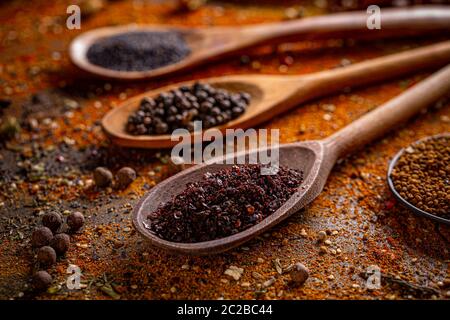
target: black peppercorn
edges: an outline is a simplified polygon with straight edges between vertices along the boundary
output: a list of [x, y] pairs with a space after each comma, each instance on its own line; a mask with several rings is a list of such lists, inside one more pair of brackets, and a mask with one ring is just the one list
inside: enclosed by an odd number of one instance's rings
[[71, 231], [74, 232], [78, 231], [83, 225], [84, 223], [84, 217], [82, 213], [80, 212], [72, 212], [67, 218], [67, 223]]
[[106, 168], [102, 167], [97, 167], [94, 172], [94, 180], [97, 186], [103, 188], [103, 187], [107, 187], [111, 185], [113, 178], [111, 171]]
[[48, 288], [51, 284], [52, 282], [52, 278], [50, 274], [48, 272], [44, 271], [39, 271], [35, 273], [33, 277], [33, 285], [35, 289], [40, 290], [44, 290]]
[[70, 243], [70, 236], [64, 233], [60, 233], [60, 234], [55, 235], [51, 242], [51, 247], [55, 250], [58, 255], [62, 255], [68, 250]]
[[37, 227], [32, 234], [31, 241], [33, 247], [40, 247], [48, 245], [53, 237], [53, 234], [51, 230], [47, 227]]
[[54, 232], [58, 230], [60, 227], [62, 223], [62, 219], [61, 215], [56, 212], [47, 212], [42, 218], [42, 222], [45, 227], [47, 227]]
[[191, 52], [183, 37], [179, 32], [169, 32], [128, 32], [112, 36], [106, 37], [95, 42], [87, 51], [87, 57], [90, 62], [96, 65], [113, 70], [126, 71], [139, 71], [150, 70], [175, 63], [186, 57]]
[[56, 254], [55, 250], [52, 247], [48, 246], [43, 246], [38, 250], [37, 259], [40, 264], [44, 266], [50, 266], [56, 263]]

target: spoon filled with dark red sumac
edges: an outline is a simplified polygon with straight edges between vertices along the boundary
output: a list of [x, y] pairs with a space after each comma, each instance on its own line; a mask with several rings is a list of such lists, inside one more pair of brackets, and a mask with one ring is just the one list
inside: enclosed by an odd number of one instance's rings
[[222, 252], [237, 246], [262, 233], [288, 217], [315, 199], [322, 190], [329, 174], [337, 159], [379, 137], [431, 104], [444, 95], [450, 90], [450, 64], [392, 100], [373, 110], [331, 136], [323, 140], [298, 142], [279, 146], [279, 169], [275, 176], [263, 176], [260, 171], [260, 165], [243, 164], [235, 166], [231, 160], [250, 160], [255, 153], [260, 154], [261, 150], [255, 149], [215, 159], [182, 171], [154, 187], [140, 202], [134, 209], [133, 223], [138, 232], [156, 246], [170, 251], [187, 254], [210, 254]]

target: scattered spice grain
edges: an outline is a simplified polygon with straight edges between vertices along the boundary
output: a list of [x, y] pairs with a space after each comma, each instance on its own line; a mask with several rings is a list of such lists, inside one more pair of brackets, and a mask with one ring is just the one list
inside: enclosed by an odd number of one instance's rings
[[241, 277], [245, 269], [234, 266], [231, 266], [225, 270], [224, 274], [227, 275], [232, 278], [236, 281], [238, 281]]
[[309, 275], [309, 271], [307, 267], [300, 263], [297, 263], [291, 268], [290, 273], [291, 279], [294, 286], [299, 286], [301, 285], [308, 279]]
[[326, 241], [325, 240], [327, 236], [326, 232], [322, 230], [323, 231], [319, 231], [317, 235], [318, 235], [318, 238], [320, 242]]

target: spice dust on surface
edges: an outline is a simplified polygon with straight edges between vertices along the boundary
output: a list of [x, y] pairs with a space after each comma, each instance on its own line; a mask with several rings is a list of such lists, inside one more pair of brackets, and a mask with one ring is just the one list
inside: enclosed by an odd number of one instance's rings
[[[82, 18], [82, 30], [68, 30], [65, 25], [67, 6], [74, 3], [65, 0], [34, 2], [18, 0], [2, 4], [0, 12], [0, 41], [2, 48], [0, 59], [0, 114], [2, 138], [0, 142], [0, 298], [7, 299], [416, 299], [446, 299], [449, 290], [450, 228], [412, 214], [395, 202], [385, 181], [388, 161], [402, 148], [422, 138], [450, 131], [450, 103], [442, 101], [383, 138], [340, 162], [333, 170], [322, 193], [309, 206], [266, 233], [231, 251], [210, 257], [180, 257], [152, 248], [133, 230], [130, 212], [141, 197], [157, 184], [181, 169], [171, 163], [169, 151], [124, 149], [108, 144], [99, 122], [103, 115], [129, 97], [172, 83], [230, 74], [304, 74], [338, 67], [448, 39], [447, 35], [428, 34], [424, 37], [364, 41], [360, 40], [307, 41], [277, 46], [263, 46], [185, 73], [151, 82], [117, 83], [88, 77], [71, 64], [66, 50], [74, 37], [85, 31], [104, 26], [135, 23], [193, 26], [229, 26], [278, 21], [317, 15], [331, 11], [331, 7], [317, 7], [314, 1], [304, 1], [300, 9], [288, 3], [239, 5], [235, 2], [210, 2], [194, 11], [176, 11], [175, 1], [149, 1], [139, 7], [136, 1], [108, 1], [107, 5]], [[428, 71], [364, 88], [348, 91], [304, 104], [262, 125], [266, 129], [280, 129], [280, 143], [324, 138], [384, 102], [399, 94], [432, 72]], [[30, 279], [35, 266], [35, 255], [29, 241], [34, 228], [41, 226], [42, 214], [55, 210], [66, 219], [72, 212], [81, 211], [85, 218], [84, 230], [71, 236], [71, 247], [49, 271], [54, 279], [47, 291], [36, 293], [30, 289]], [[93, 172], [98, 166], [107, 168], [115, 175], [124, 166], [135, 169], [138, 177], [126, 188], [95, 188]], [[384, 273], [381, 289], [366, 289], [366, 268], [375, 265]], [[66, 289], [67, 269], [70, 264], [76, 265], [82, 270], [81, 290]], [[291, 286], [291, 273], [297, 263], [303, 264], [309, 275], [303, 285]], [[232, 269], [233, 278], [224, 273]], [[49, 277], [41, 275], [45, 283]]]

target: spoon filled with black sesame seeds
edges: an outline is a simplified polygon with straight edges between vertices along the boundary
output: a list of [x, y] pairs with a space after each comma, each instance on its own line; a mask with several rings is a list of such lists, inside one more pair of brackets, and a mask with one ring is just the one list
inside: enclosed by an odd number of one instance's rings
[[450, 225], [450, 133], [446, 133], [424, 138], [417, 141], [397, 153], [392, 160], [389, 165], [387, 178], [389, 187], [396, 199], [404, 206], [415, 213], [438, 222]]
[[[301, 76], [255, 75], [242, 75], [226, 76], [179, 83], [149, 91], [127, 100], [107, 113], [102, 120], [103, 129], [113, 142], [122, 146], [141, 148], [167, 148], [178, 144], [180, 140], [193, 142], [200, 140], [204, 130], [195, 130], [194, 123], [202, 122], [202, 129], [216, 128], [225, 134], [227, 129], [252, 128], [306, 101], [334, 93], [347, 88], [365, 85], [392, 78], [421, 69], [442, 66], [450, 62], [450, 40], [436, 44], [369, 60], [348, 66]], [[177, 129], [188, 130], [178, 139], [172, 139], [172, 132]]]
[[367, 26], [367, 12], [348, 12], [274, 23], [249, 26], [196, 28], [152, 25], [134, 25], [100, 28], [85, 32], [74, 39], [69, 48], [70, 57], [74, 64], [84, 70], [101, 77], [127, 80], [148, 79], [171, 74], [256, 45], [289, 40], [307, 40], [319, 38], [336, 38], [345, 36], [382, 37], [426, 33], [450, 29], [450, 8], [443, 6], [419, 6], [411, 8], [384, 8], [381, 13], [381, 29], [369, 30]]
[[[324, 140], [305, 141], [277, 146], [279, 157], [279, 170], [271, 175], [264, 175], [260, 170], [261, 164], [248, 163], [250, 159], [257, 159], [263, 149], [252, 149], [214, 159], [182, 171], [155, 186], [148, 194], [143, 197], [133, 211], [133, 224], [137, 231], [153, 245], [169, 251], [185, 254], [212, 254], [222, 252], [237, 246], [261, 234], [310, 203], [320, 194], [335, 163], [338, 159], [380, 137], [447, 94], [450, 89], [450, 64], [444, 68], [420, 82], [393, 99], [376, 108]], [[268, 146], [267, 153], [275, 150]]]

